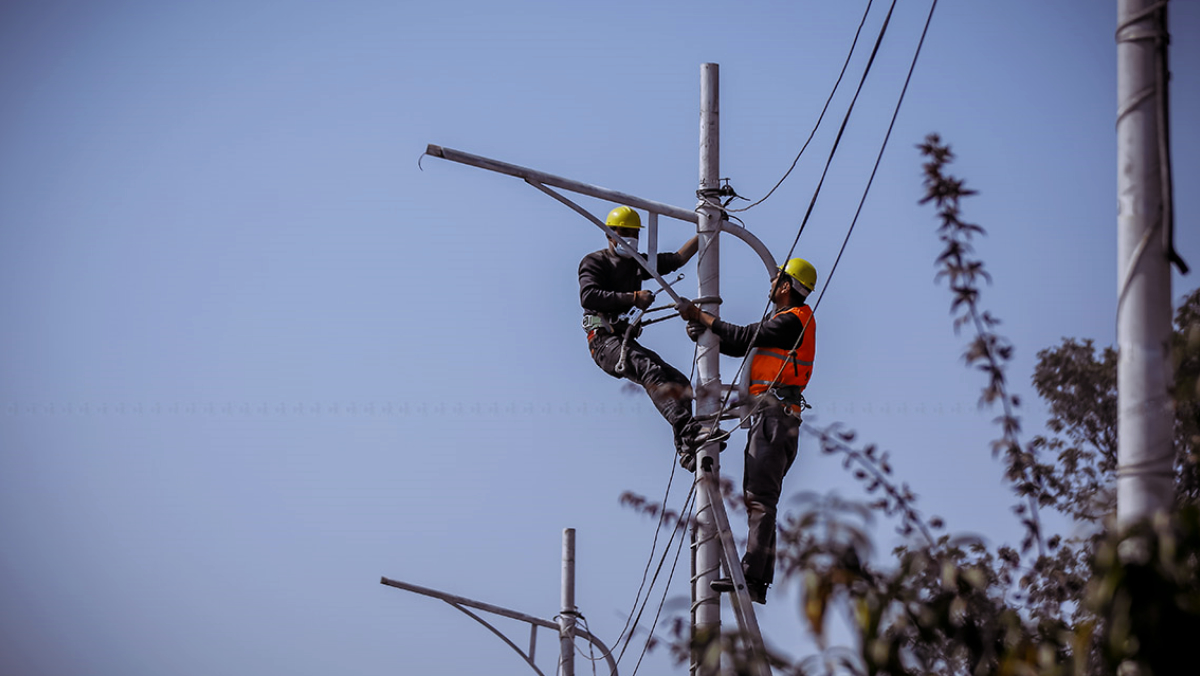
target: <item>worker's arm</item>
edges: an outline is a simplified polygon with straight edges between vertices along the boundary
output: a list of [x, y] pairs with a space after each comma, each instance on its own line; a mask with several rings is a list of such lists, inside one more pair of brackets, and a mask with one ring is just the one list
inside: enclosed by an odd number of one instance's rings
[[733, 356], [742, 356], [753, 347], [761, 347], [785, 349], [793, 349], [797, 344], [799, 338], [804, 329], [803, 323], [794, 313], [780, 313], [755, 325], [741, 326], [714, 318], [709, 327], [720, 339], [721, 352]]
[[685, 301], [677, 305], [681, 318], [710, 330], [720, 338], [720, 352], [729, 356], [741, 357], [745, 355], [751, 347], [774, 347], [791, 350], [803, 330], [803, 323], [792, 313], [782, 313], [754, 325], [742, 326], [723, 321], [708, 313], [701, 310], [689, 301]]
[[580, 291], [580, 303], [584, 309], [600, 313], [619, 314], [634, 306], [638, 299], [637, 290], [625, 291], [615, 291], [608, 288], [613, 284], [609, 279], [611, 271], [607, 269], [599, 258], [594, 254], [586, 257], [581, 261], [578, 272]]
[[[688, 336], [694, 341], [706, 330], [713, 330], [714, 326], [721, 324], [735, 327], [735, 325], [726, 324], [711, 314], [701, 310], [689, 300], [685, 299], [676, 304], [680, 317], [688, 322], [687, 329]], [[732, 341], [720, 340], [720, 352], [729, 356], [739, 357], [745, 355], [748, 350], [749, 338], [739, 343], [736, 339]]]
[[699, 235], [695, 235], [684, 243], [676, 253], [681, 259], [680, 266], [687, 263], [696, 253], [698, 250], [698, 241]]
[[[677, 270], [682, 267], [694, 256], [698, 249], [698, 236], [695, 236], [689, 240], [676, 252], [669, 252], [659, 253], [657, 257], [657, 271], [661, 274], [666, 274]], [[643, 280], [650, 279], [650, 275], [643, 270], [640, 275]]]

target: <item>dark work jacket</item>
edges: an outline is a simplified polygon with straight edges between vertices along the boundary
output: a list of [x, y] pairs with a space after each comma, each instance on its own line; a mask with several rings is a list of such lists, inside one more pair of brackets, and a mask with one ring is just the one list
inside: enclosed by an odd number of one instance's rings
[[[778, 310], [772, 310], [775, 315], [759, 323], [746, 326], [735, 325], [718, 319], [713, 322], [712, 332], [720, 338], [720, 353], [735, 357], [745, 356], [752, 347], [764, 347], [791, 350], [797, 345], [797, 341], [804, 327], [802, 321], [792, 313], [782, 313]], [[755, 338], [756, 327], [759, 332]]]
[[[620, 257], [606, 249], [587, 254], [579, 264], [580, 303], [584, 310], [604, 315], [615, 316], [631, 308], [634, 301], [634, 293], [642, 289], [642, 281], [649, 278], [649, 274], [631, 258]], [[658, 253], [657, 260], [657, 271], [661, 274], [672, 272], [683, 266], [684, 262], [678, 252]]]

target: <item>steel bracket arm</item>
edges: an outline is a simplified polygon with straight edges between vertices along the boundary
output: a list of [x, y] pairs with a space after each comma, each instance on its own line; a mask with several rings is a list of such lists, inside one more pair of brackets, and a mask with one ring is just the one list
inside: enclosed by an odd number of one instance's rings
[[[429, 144], [425, 154], [442, 159], [520, 178], [580, 213], [596, 224], [603, 225], [586, 211], [555, 192], [548, 190], [548, 186], [647, 211], [694, 224], [698, 223], [698, 214], [694, 211], [557, 176], [536, 170], [436, 145]], [[747, 243], [759, 256], [767, 270], [769, 276], [774, 276], [777, 262], [769, 250], [757, 237], [742, 227], [723, 219], [720, 224], [720, 229]], [[611, 236], [611, 230], [604, 227]]]

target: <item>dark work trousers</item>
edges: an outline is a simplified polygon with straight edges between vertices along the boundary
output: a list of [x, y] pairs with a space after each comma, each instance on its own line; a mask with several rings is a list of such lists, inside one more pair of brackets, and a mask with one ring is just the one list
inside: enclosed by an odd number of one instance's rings
[[628, 342], [624, 373], [617, 373], [616, 367], [620, 359], [622, 336], [604, 331], [597, 331], [589, 341], [589, 348], [595, 362], [600, 368], [613, 377], [627, 379], [642, 386], [659, 412], [671, 425], [677, 436], [692, 418], [692, 401], [691, 384], [687, 377], [663, 360], [657, 353], [644, 347], [632, 338]]
[[784, 477], [797, 456], [800, 420], [785, 413], [782, 407], [769, 403], [753, 416], [745, 453], [743, 490], [747, 505], [748, 523], [748, 536], [746, 553], [742, 560], [744, 573], [747, 579], [769, 584], [773, 581], [775, 558], [777, 505], [781, 495]]

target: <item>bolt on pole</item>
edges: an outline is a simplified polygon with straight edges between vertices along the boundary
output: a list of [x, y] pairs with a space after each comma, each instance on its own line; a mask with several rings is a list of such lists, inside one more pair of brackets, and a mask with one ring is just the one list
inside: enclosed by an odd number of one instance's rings
[[1173, 435], [1174, 407], [1170, 393], [1171, 275], [1164, 238], [1164, 205], [1159, 142], [1160, 134], [1158, 110], [1167, 83], [1158, 77], [1158, 41], [1166, 39], [1166, 25], [1155, 10], [1156, 0], [1118, 0], [1117, 63], [1118, 271], [1117, 328], [1118, 351], [1118, 440], [1117, 513], [1119, 526], [1124, 527], [1174, 507]]
[[[719, 298], [719, 234], [722, 217], [716, 191], [719, 187], [719, 64], [701, 64], [701, 98], [699, 164], [699, 194], [702, 200], [698, 210], [699, 257], [697, 265], [700, 298]], [[709, 496], [701, 490], [695, 504], [695, 523], [692, 534], [693, 558], [693, 581], [692, 634], [714, 637], [720, 632], [720, 600], [709, 584], [719, 575], [720, 547]], [[707, 428], [717, 426], [720, 404], [719, 339], [709, 330], [698, 341], [696, 398], [696, 412]], [[698, 451], [697, 468], [710, 461], [714, 475], [719, 475], [719, 444], [709, 442]], [[703, 303], [701, 309], [719, 317], [719, 303]], [[691, 672], [696, 673], [699, 667], [698, 655], [692, 653]]]

